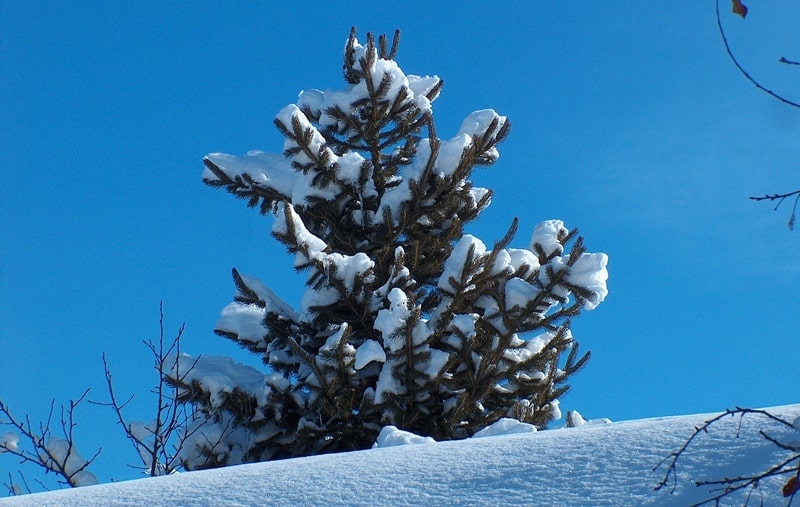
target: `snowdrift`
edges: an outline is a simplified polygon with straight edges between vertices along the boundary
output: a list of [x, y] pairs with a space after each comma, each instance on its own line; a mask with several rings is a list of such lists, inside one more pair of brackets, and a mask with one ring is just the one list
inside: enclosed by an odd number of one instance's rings
[[[431, 443], [423, 439], [399, 439], [405, 443], [420, 443], [353, 452], [254, 464], [0, 499], [0, 506], [80, 506], [103, 505], [145, 506], [162, 505], [190, 506], [211, 505], [241, 506], [262, 505], [412, 506], [435, 505], [544, 505], [685, 506], [712, 497], [711, 488], [696, 488], [694, 480], [710, 480], [762, 472], [791, 456], [759, 435], [760, 428], [783, 442], [800, 442], [800, 432], [756, 416], [726, 417], [697, 437], [678, 463], [676, 484], [654, 492], [654, 487], [666, 474], [666, 464], [654, 471], [661, 461], [687, 441], [696, 427], [716, 414], [702, 414], [583, 426], [531, 433], [499, 435], [454, 442]], [[780, 491], [788, 476], [764, 480], [752, 494], [751, 505], [787, 505]], [[800, 404], [768, 409], [772, 413], [793, 422], [800, 414]], [[723, 501], [721, 505], [743, 505], [746, 492], [741, 492]]]

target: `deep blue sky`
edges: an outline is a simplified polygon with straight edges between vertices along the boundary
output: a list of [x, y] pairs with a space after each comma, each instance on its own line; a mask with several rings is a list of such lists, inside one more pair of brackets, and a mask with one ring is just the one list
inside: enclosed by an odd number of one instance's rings
[[[439, 136], [450, 137], [470, 111], [490, 107], [509, 117], [514, 125], [496, 166], [475, 172], [476, 184], [494, 189], [494, 205], [468, 230], [489, 244], [504, 234], [513, 217], [520, 217], [520, 233], [512, 246], [525, 246], [537, 221], [558, 217], [582, 231], [590, 250], [609, 254], [610, 293], [605, 303], [573, 322], [575, 336], [594, 356], [561, 405], [590, 417], [618, 420], [797, 402], [800, 373], [796, 360], [800, 325], [800, 233], [787, 231], [788, 204], [774, 214], [769, 204], [748, 202], [749, 195], [796, 190], [800, 181], [800, 112], [771, 99], [744, 80], [726, 56], [716, 26], [713, 1], [672, 5], [642, 2], [462, 3], [409, 2], [391, 7], [374, 2], [244, 3], [235, 7], [196, 2], [158, 6], [136, 2], [8, 2], [0, 6], [0, 218], [0, 397], [18, 413], [44, 418], [51, 397], [65, 403], [92, 386], [92, 399], [106, 399], [100, 354], [107, 353], [120, 396], [137, 391], [130, 418], [147, 419], [148, 388], [157, 380], [142, 340], [158, 336], [158, 302], [164, 300], [169, 333], [186, 321], [185, 351], [250, 358], [212, 332], [217, 316], [233, 295], [230, 268], [259, 277], [285, 299], [297, 305], [304, 280], [292, 274], [292, 260], [269, 234], [271, 222], [225, 193], [201, 184], [202, 156], [208, 152], [281, 151], [283, 141], [271, 123], [275, 113], [305, 88], [342, 88], [341, 51], [352, 24], [362, 33], [403, 31], [398, 63], [407, 73], [440, 75], [446, 84], [434, 106]], [[800, 70], [776, 62], [781, 56], [800, 61], [800, 6], [790, 1], [753, 5], [746, 21], [732, 15], [723, 0], [723, 22], [742, 63], [769, 86], [800, 101]], [[122, 465], [135, 460], [109, 412], [87, 405], [79, 414], [78, 443], [84, 455], [103, 445], [96, 472], [102, 481], [133, 477]], [[0, 478], [16, 465], [6, 458], [0, 461]]]

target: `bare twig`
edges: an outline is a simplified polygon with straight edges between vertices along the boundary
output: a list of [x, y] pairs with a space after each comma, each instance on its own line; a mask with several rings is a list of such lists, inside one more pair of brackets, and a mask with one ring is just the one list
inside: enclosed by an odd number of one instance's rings
[[[178, 403], [177, 388], [169, 385], [167, 381], [167, 370], [174, 369], [181, 380], [191, 369], [179, 373], [180, 342], [185, 329], [185, 324], [181, 325], [172, 341], [167, 345], [165, 339], [163, 301], [160, 305], [159, 336], [157, 343], [150, 340], [144, 341], [145, 346], [151, 351], [159, 380], [151, 392], [155, 395], [155, 417], [151, 423], [128, 422], [123, 415], [123, 409], [133, 400], [133, 394], [121, 404], [118, 400], [113, 386], [112, 377], [105, 354], [102, 359], [110, 401], [93, 403], [110, 407], [115, 412], [118, 421], [142, 463], [141, 467], [149, 477], [175, 473], [180, 466], [178, 456], [185, 440], [196, 430], [188, 431], [188, 424], [192, 417], [187, 411], [184, 405]], [[174, 358], [175, 365], [168, 364], [169, 358]]]
[[767, 194], [763, 196], [750, 196], [751, 200], [759, 201], [768, 200], [777, 202], [773, 209], [777, 210], [780, 205], [784, 202], [784, 200], [790, 197], [795, 196], [793, 207], [787, 224], [789, 230], [793, 230], [795, 221], [797, 206], [800, 199], [800, 189], [795, 191], [783, 194]]
[[31, 494], [32, 492], [22, 471], [18, 470], [17, 472], [20, 477], [21, 484], [24, 486], [24, 490], [15, 482], [10, 471], [8, 474], [8, 482], [4, 483], [4, 486], [7, 488], [9, 496], [14, 496], [24, 494]]
[[74, 444], [74, 429], [77, 425], [74, 419], [75, 410], [88, 394], [88, 388], [76, 401], [70, 400], [68, 409], [61, 407], [60, 422], [63, 438], [52, 436], [51, 426], [55, 403], [52, 399], [46, 422], [39, 422], [38, 433], [36, 433], [28, 415], [21, 421], [14, 418], [8, 406], [0, 400], [0, 411], [8, 420], [5, 424], [14, 427], [31, 446], [32, 450], [28, 450], [18, 447], [16, 442], [11, 446], [7, 440], [0, 440], [0, 448], [4, 452], [20, 458], [22, 463], [32, 463], [44, 469], [46, 473], [53, 473], [60, 477], [60, 483], [73, 487], [96, 483], [96, 477], [87, 470], [100, 453], [100, 447], [89, 460], [82, 459]]
[[745, 70], [733, 54], [722, 26], [719, 8], [719, 0], [716, 0], [716, 17], [718, 28], [724, 44], [727, 54], [739, 71], [752, 83], [759, 89], [786, 104], [800, 109], [800, 103], [794, 102], [767, 88], [760, 83]]
[[[727, 53], [730, 59], [741, 73], [752, 83], [759, 89], [773, 97], [790, 106], [800, 108], [800, 104], [784, 97], [763, 86], [746, 71], [735, 57], [731, 49], [729, 44], [721, 22], [719, 7], [719, 0], [716, 0], [716, 15], [717, 25]], [[778, 201], [774, 209], [776, 210], [787, 197], [796, 196], [794, 204], [787, 225], [791, 232], [794, 228], [797, 204], [800, 197], [800, 190], [784, 194], [780, 194], [766, 195], [758, 197], [750, 197], [750, 199], [758, 201], [765, 200], [776, 200]], [[800, 62], [789, 60], [782, 56], [778, 62], [790, 65], [800, 65]], [[746, 15], [747, 11], [746, 7], [740, 6], [745, 12], [739, 12], [742, 16]], [[733, 12], [737, 12], [736, 7]]]
[[764, 472], [749, 476], [741, 476], [733, 478], [727, 478], [719, 480], [701, 481], [694, 481], [697, 486], [717, 485], [724, 486], [718, 494], [699, 503], [695, 504], [695, 506], [703, 505], [712, 502], [716, 503], [721, 499], [735, 492], [746, 488], [750, 488], [750, 492], [758, 487], [760, 481], [773, 476], [784, 475], [792, 473], [797, 473], [800, 467], [796, 466], [789, 466], [794, 462], [800, 460], [800, 455], [796, 455], [776, 465]]
[[[792, 474], [796, 477], [800, 474], [800, 446], [780, 442], [760, 429], [759, 434], [768, 441], [779, 448], [793, 453], [789, 458], [760, 473], [716, 480], [700, 481], [695, 481], [696, 486], [711, 486], [718, 485], [723, 487], [717, 490], [715, 495], [701, 502], [692, 505], [692, 507], [713, 503], [719, 505], [720, 500], [737, 491], [748, 489], [744, 505], [748, 505], [749, 500], [754, 490], [758, 488], [760, 482], [766, 478], [783, 475]], [[792, 429], [796, 429], [793, 424], [765, 410], [742, 408], [738, 407], [733, 410], [727, 410], [723, 413], [708, 420], [696, 428], [692, 434], [681, 447], [662, 460], [652, 469], [655, 471], [662, 467], [665, 463], [669, 463], [666, 473], [654, 489], [659, 490], [671, 484], [670, 493], [674, 493], [677, 486], [677, 466], [680, 458], [687, 450], [696, 437], [702, 433], [709, 433], [707, 429], [725, 417], [738, 415], [740, 419], [737, 427], [736, 438], [740, 435], [742, 421], [745, 415], [752, 414], [766, 418]], [[796, 494], [796, 490], [789, 495], [789, 505]]]

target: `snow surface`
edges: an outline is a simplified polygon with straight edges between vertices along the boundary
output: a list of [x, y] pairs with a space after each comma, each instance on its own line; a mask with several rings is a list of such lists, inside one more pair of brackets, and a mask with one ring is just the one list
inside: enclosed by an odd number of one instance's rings
[[[712, 417], [713, 413], [641, 420], [472, 439], [463, 441], [400, 446], [263, 463], [0, 499], [0, 506], [77, 506], [110, 505], [139, 506], [166, 505], [196, 506], [205, 505], [370, 505], [418, 506], [423, 505], [546, 505], [683, 506], [709, 498], [709, 490], [693, 486], [694, 479], [713, 479], [762, 471], [786, 458], [787, 454], [758, 435], [758, 429], [766, 429], [772, 436], [789, 441], [800, 439], [800, 434], [759, 417], [745, 416], [739, 439], [735, 437], [740, 418], [727, 417], [696, 438], [679, 463], [676, 491], [653, 489], [666, 472], [664, 466], [653, 472], [660, 461], [682, 445], [698, 425]], [[762, 481], [750, 502], [757, 506], [763, 493], [765, 507], [787, 505], [779, 490], [788, 477], [784, 476]], [[768, 409], [790, 422], [800, 415], [800, 404]], [[743, 505], [744, 494], [727, 499], [721, 505]]]
[[417, 435], [413, 433], [398, 429], [394, 426], [385, 426], [381, 431], [378, 436], [375, 444], [373, 444], [373, 448], [381, 448], [399, 446], [409, 445], [432, 444], [437, 442], [433, 438]]

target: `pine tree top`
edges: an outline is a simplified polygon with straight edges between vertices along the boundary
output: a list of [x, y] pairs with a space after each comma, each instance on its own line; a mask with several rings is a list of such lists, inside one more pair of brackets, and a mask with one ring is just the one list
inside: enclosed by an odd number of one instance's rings
[[[224, 310], [216, 332], [259, 355], [273, 372], [263, 378], [264, 392], [253, 392], [253, 370], [243, 370], [241, 389], [209, 379], [202, 357], [197, 370], [174, 380], [215, 424], [231, 428], [231, 438], [247, 442], [242, 459], [261, 459], [368, 447], [381, 427], [388, 424], [440, 439], [466, 437], [505, 416], [542, 426], [559, 417], [558, 400], [569, 388], [565, 381], [587, 363], [569, 329], [570, 319], [602, 302], [607, 294], [606, 254], [586, 252], [582, 239], [557, 219], [536, 226], [528, 248], [508, 248], [517, 228], [517, 220], [490, 249], [477, 237], [464, 233], [464, 227], [491, 204], [491, 190], [472, 186], [472, 169], [498, 161], [498, 145], [509, 133], [510, 121], [489, 108], [470, 113], [452, 138], [438, 138], [431, 106], [443, 88], [440, 77], [405, 74], [394, 60], [400, 39], [368, 36], [363, 46], [352, 31], [344, 51], [344, 89], [306, 91], [276, 114], [275, 124], [285, 139], [282, 154], [252, 152], [242, 157], [213, 153], [205, 158], [204, 182], [225, 189], [273, 217], [272, 235], [294, 256], [294, 269], [308, 272], [306, 291], [297, 312], [257, 279], [235, 272], [236, 298]], [[242, 428], [252, 432], [251, 440], [243, 439]]]

